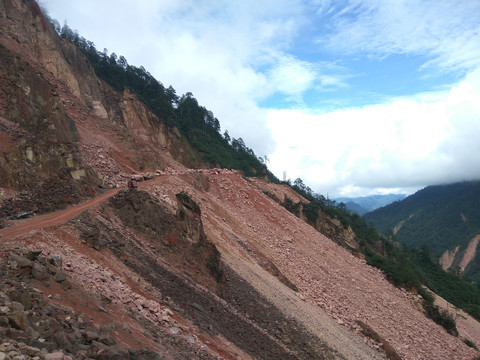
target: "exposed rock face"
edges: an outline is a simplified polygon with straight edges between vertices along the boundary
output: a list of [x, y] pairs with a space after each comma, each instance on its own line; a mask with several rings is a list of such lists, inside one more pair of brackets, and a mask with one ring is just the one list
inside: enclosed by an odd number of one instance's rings
[[110, 200], [110, 202], [117, 216], [128, 226], [137, 232], [145, 233], [151, 237], [160, 239], [164, 238], [166, 234], [172, 233], [174, 228], [175, 217], [165, 208], [159, 204], [158, 200], [153, 197], [149, 194], [143, 191], [131, 190], [126, 190], [121, 192]]
[[[27, 198], [41, 198], [41, 201], [30, 202], [16, 198], [10, 198], [10, 210], [0, 214], [4, 216], [31, 210], [38, 212], [44, 211], [42, 204], [47, 202], [58, 208], [77, 201], [98, 191], [98, 184], [110, 187], [124, 186], [129, 174], [139, 171], [166, 167], [181, 168], [185, 165], [193, 166], [192, 153], [186, 154], [185, 146], [177, 132], [171, 130], [129, 91], [118, 92], [97, 78], [90, 64], [77, 47], [65, 40], [61, 40], [43, 16], [35, 1], [4, 0], [0, 8], [0, 106], [0, 175], [3, 180], [1, 187], [28, 191]], [[38, 185], [58, 178], [59, 191], [72, 193], [68, 199], [45, 198], [39, 194]]]
[[333, 240], [342, 246], [348, 249], [354, 253], [359, 247], [358, 241], [356, 239], [356, 235], [349, 225], [346, 229], [337, 218], [332, 218], [323, 212], [319, 210], [319, 215], [314, 225], [315, 229], [329, 238]]
[[[59, 41], [52, 38], [52, 30], [45, 22], [35, 2], [5, 1], [2, 5], [1, 17], [0, 76], [0, 136], [2, 140], [2, 151], [0, 155], [0, 175], [3, 179], [2, 186], [27, 191], [23, 199], [12, 199], [8, 205], [9, 211], [2, 211], [1, 216], [28, 210], [41, 211], [49, 210], [53, 207], [59, 208], [94, 193], [99, 178], [88, 168], [84, 166], [78, 147], [79, 135], [75, 124], [69, 115], [57, 90], [57, 83], [52, 80], [52, 74], [47, 71], [46, 64], [53, 64], [65, 68], [66, 61], [59, 54], [45, 63], [40, 63], [53, 46], [58, 46]], [[51, 181], [55, 181], [56, 193], [44, 198]], [[70, 84], [79, 93], [77, 81], [72, 74]], [[42, 205], [49, 202], [48, 210]], [[64, 193], [67, 197], [57, 196]]]
[[199, 207], [187, 193], [182, 192], [177, 194], [176, 193], [177, 205], [178, 205], [177, 216], [181, 221], [181, 227], [187, 239], [191, 239], [195, 244], [200, 243], [205, 241], [206, 237], [204, 232], [203, 225], [201, 218], [201, 211]]
[[2, 187], [11, 188], [24, 191], [19, 198], [12, 198], [1, 207], [0, 216], [13, 215], [23, 211], [37, 211], [42, 212], [62, 207], [94, 193], [98, 178], [93, 172], [82, 164], [80, 152], [78, 150], [78, 135], [75, 125], [66, 113], [58, 97], [52, 94], [52, 87], [25, 62], [15, 57], [6, 48], [0, 47], [0, 60], [4, 66], [0, 68], [0, 135], [2, 142], [0, 156], [0, 175], [2, 179]]
[[458, 246], [451, 251], [446, 250], [439, 260], [440, 265], [446, 270], [451, 269], [455, 269], [457, 268], [464, 272], [468, 269], [468, 267], [474, 259], [476, 255], [478, 243], [480, 240], [480, 235], [478, 235], [469, 241], [467, 248], [462, 251], [459, 251], [460, 247]]
[[79, 137], [75, 124], [70, 118], [66, 112], [61, 101], [50, 84], [44, 79], [26, 62], [18, 58], [4, 47], [0, 47], [0, 61], [3, 65], [0, 69], [0, 81], [2, 85], [0, 92], [0, 114], [1, 118], [0, 129], [3, 141], [3, 152], [0, 159], [0, 175], [4, 181], [4, 185], [21, 189], [30, 189], [43, 179], [56, 178], [74, 181], [85, 184], [94, 182], [94, 175], [90, 173], [91, 180], [87, 177], [88, 170], [82, 166], [80, 153], [77, 148]]

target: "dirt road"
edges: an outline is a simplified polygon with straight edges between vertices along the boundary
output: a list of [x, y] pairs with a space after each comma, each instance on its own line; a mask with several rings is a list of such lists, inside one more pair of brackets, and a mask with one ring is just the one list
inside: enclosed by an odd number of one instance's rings
[[62, 224], [78, 215], [83, 211], [97, 205], [118, 193], [123, 188], [116, 188], [118, 189], [113, 189], [99, 196], [81, 203], [75, 206], [62, 210], [47, 214], [36, 216], [32, 218], [22, 220], [14, 221], [12, 226], [0, 230], [0, 242], [2, 242], [15, 237], [21, 234], [30, 232], [30, 231], [38, 229]]

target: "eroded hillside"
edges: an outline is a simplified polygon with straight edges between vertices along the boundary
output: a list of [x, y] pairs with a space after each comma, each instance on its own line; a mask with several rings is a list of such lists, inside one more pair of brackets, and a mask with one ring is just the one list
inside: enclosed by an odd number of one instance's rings
[[[167, 344], [182, 344], [175, 354], [191, 351], [190, 358], [201, 358], [202, 344], [209, 355], [235, 359], [235, 353], [242, 358], [336, 358], [363, 359], [382, 358], [385, 348], [392, 358], [424, 359], [432, 357], [440, 359], [471, 358], [476, 353], [460, 340], [463, 336], [478, 342], [478, 334], [459, 328], [460, 338], [452, 337], [442, 328], [426, 318], [413, 297], [389, 284], [382, 273], [370, 267], [287, 211], [238, 174], [213, 170], [166, 173], [140, 185], [140, 190], [122, 190], [108, 194], [103, 202], [47, 216], [24, 220], [23, 224], [0, 230], [4, 254], [18, 252], [17, 248], [40, 251], [47, 260], [56, 257], [63, 259], [62, 267], [66, 280], [45, 279], [34, 276], [34, 264], [23, 266], [10, 255], [4, 257], [4, 268], [21, 268], [22, 281], [55, 304], [91, 317], [98, 330], [107, 325], [138, 331], [137, 342], [126, 341], [122, 331], [112, 332], [114, 340], [133, 349], [144, 346], [165, 356], [173, 351]], [[55, 217], [61, 217], [63, 223], [49, 227]], [[287, 278], [290, 285], [280, 282], [281, 276]], [[68, 279], [69, 286], [61, 286]]]
[[[466, 338], [480, 345], [480, 331], [475, 320], [467, 326], [458, 322], [459, 337], [453, 337], [426, 317], [417, 297], [391, 285], [379, 270], [374, 269], [280, 205], [288, 199], [295, 205], [304, 200], [289, 188], [243, 177], [240, 172], [216, 169], [193, 170], [191, 154], [176, 130], [170, 129], [130, 91], [119, 92], [97, 78], [88, 62], [73, 44], [58, 38], [34, 1], [5, 0], [0, 3], [0, 172], [5, 180], [1, 184], [0, 270], [0, 356], [52, 359], [156, 359], [416, 359], [471, 359], [479, 353], [461, 341]], [[28, 210], [38, 215], [17, 221], [8, 217]], [[123, 188], [132, 174], [140, 180], [138, 189]], [[335, 219], [326, 219], [331, 232], [336, 234]]]
[[125, 184], [127, 177], [136, 171], [169, 167], [176, 168], [191, 164], [191, 156], [184, 155], [184, 145], [178, 133], [168, 130], [164, 123], [129, 91], [119, 92], [97, 78], [91, 66], [81, 52], [70, 42], [60, 39], [42, 15], [38, 6], [34, 1], [21, 1], [5, 0], [0, 5], [0, 30], [1, 38], [0, 55], [2, 66], [0, 70], [0, 137], [1, 141], [0, 174], [3, 178], [0, 199], [10, 199], [8, 206], [2, 206], [2, 215], [13, 215], [27, 211], [43, 212], [68, 205], [99, 192], [99, 187], [111, 187]]

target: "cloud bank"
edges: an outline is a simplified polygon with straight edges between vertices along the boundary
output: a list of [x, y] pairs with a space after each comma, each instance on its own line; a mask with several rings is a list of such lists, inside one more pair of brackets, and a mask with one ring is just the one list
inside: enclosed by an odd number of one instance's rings
[[362, 0], [334, 1], [322, 1], [317, 13], [321, 20], [328, 16], [330, 27], [329, 37], [322, 36], [317, 38], [316, 42], [336, 51], [340, 51], [350, 54], [365, 53], [371, 56], [383, 57], [393, 54], [421, 55], [426, 57], [425, 67], [435, 65], [445, 71], [450, 71], [455, 68], [464, 69], [476, 68], [479, 64], [480, 52], [480, 23], [477, 18], [480, 13], [480, 2], [473, 0], [465, 0], [460, 3], [446, 0], [410, 0], [388, 1]]
[[277, 175], [287, 171], [292, 180], [299, 176], [320, 193], [329, 193], [335, 196], [356, 196], [387, 191], [413, 191], [426, 185], [480, 179], [480, 94], [480, 69], [476, 69], [450, 91], [416, 95], [409, 98], [395, 99], [388, 103], [322, 114], [308, 113], [302, 110], [273, 110], [268, 114], [269, 126], [278, 145], [276, 152], [270, 156], [270, 166]]

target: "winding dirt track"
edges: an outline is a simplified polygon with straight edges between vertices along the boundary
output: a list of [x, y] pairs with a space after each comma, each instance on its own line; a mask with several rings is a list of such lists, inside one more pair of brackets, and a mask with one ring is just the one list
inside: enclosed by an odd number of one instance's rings
[[14, 221], [12, 226], [0, 230], [0, 242], [2, 242], [15, 237], [21, 234], [27, 233], [33, 230], [62, 224], [78, 215], [83, 211], [94, 206], [115, 195], [124, 188], [116, 188], [118, 189], [113, 189], [99, 196], [81, 203], [72, 207], [62, 210], [47, 214], [46, 214], [23, 220]]

